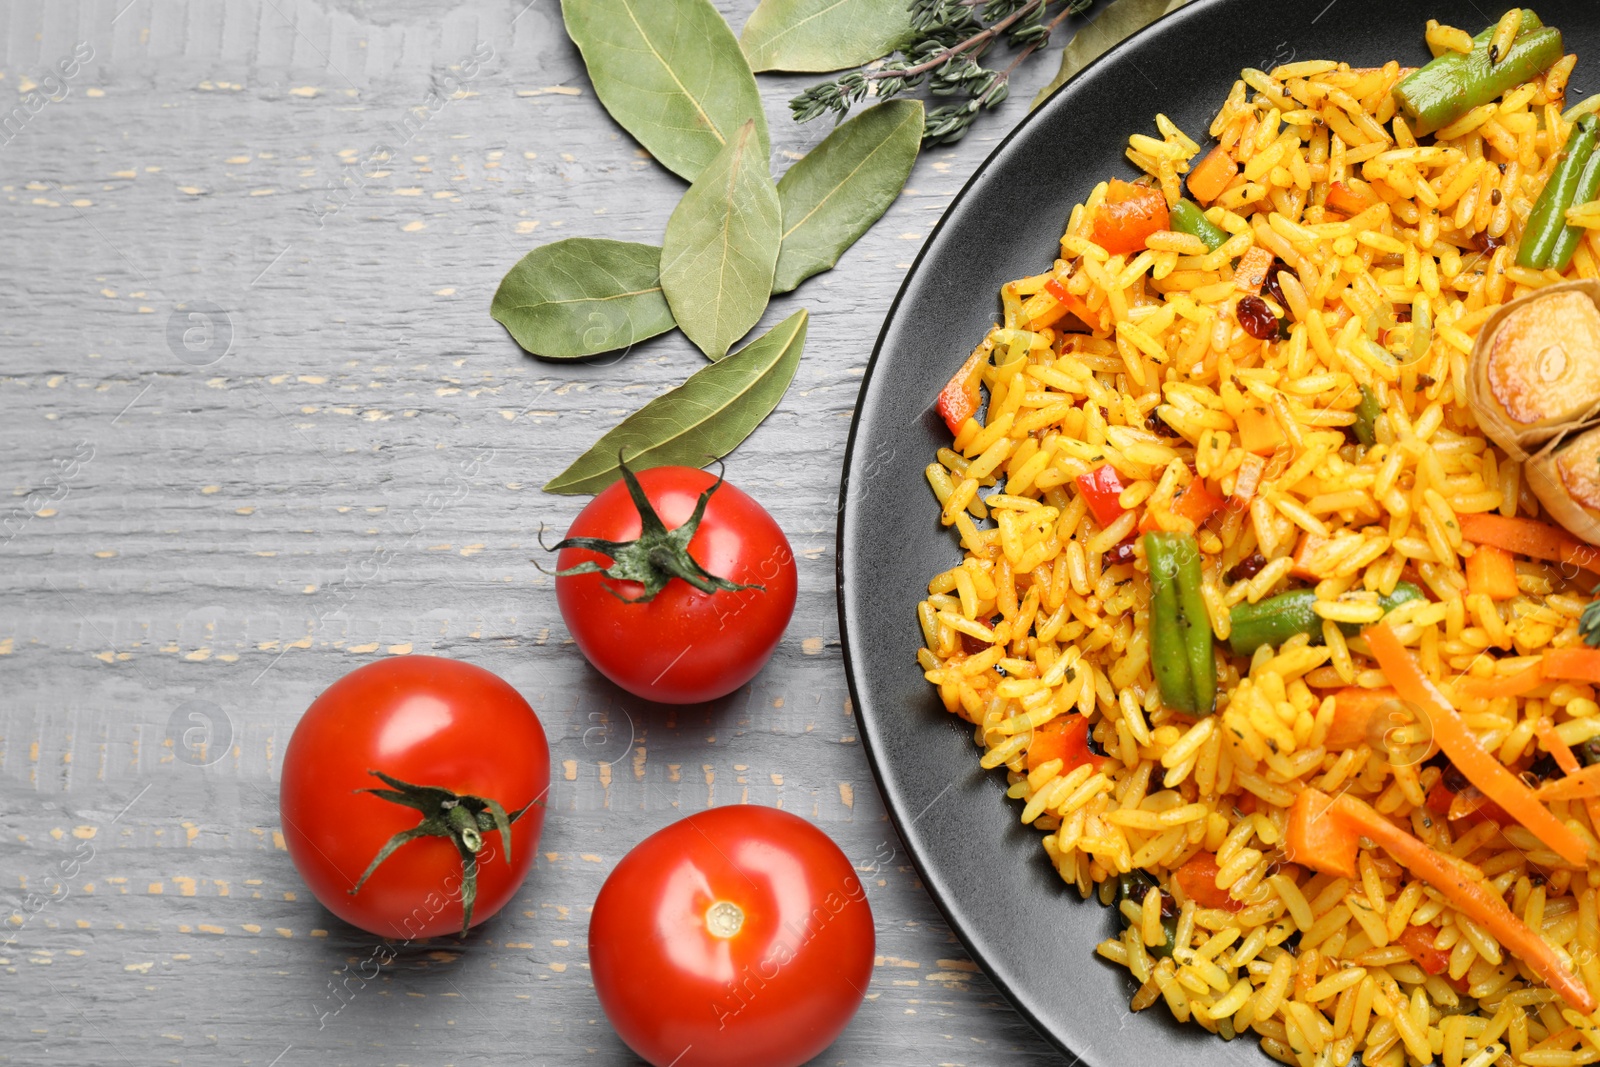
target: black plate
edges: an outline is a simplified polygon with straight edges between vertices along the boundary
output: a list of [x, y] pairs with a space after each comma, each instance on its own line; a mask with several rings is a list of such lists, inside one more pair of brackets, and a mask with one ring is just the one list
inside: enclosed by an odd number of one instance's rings
[[[872, 764], [895, 824], [933, 897], [968, 950], [1025, 1017], [1052, 1043], [1091, 1064], [1270, 1062], [1248, 1037], [1227, 1045], [1194, 1025], [1181, 1028], [1161, 1006], [1130, 1016], [1131, 977], [1092, 951], [1115, 928], [1110, 910], [1080, 900], [1047, 863], [1038, 832], [1019, 823], [1019, 803], [1005, 800], [1003, 773], [981, 771], [970, 728], [944, 711], [913, 658], [921, 642], [914, 611], [929, 578], [962, 558], [953, 536], [942, 527], [921, 470], [950, 438], [930, 405], [937, 392], [997, 317], [1000, 285], [1049, 268], [1068, 214], [1102, 178], [1134, 174], [1122, 157], [1129, 133], [1155, 131], [1154, 115], [1161, 111], [1203, 144], [1211, 120], [1241, 69], [1321, 57], [1374, 66], [1393, 58], [1418, 66], [1430, 58], [1422, 37], [1429, 16], [1477, 33], [1508, 6], [1461, 0], [1197, 0], [1113, 49], [1018, 126], [970, 179], [933, 232], [893, 303], [866, 372], [845, 462], [840, 504], [838, 581], [844, 652], [854, 704]], [[1600, 72], [1600, 10], [1587, 0], [1541, 1], [1535, 8], [1581, 57], [1568, 99], [1589, 95]]]

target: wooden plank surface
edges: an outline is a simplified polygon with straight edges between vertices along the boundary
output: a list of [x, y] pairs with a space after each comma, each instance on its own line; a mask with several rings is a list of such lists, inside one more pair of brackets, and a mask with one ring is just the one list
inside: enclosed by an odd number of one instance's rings
[[[817, 821], [862, 870], [878, 925], [878, 962], [867, 1004], [821, 1063], [1036, 1065], [1057, 1060], [968, 960], [916, 879], [885, 817], [847, 702], [833, 594], [838, 469], [861, 375], [884, 312], [920, 244], [965, 178], [1023, 111], [1054, 57], [1022, 69], [1011, 102], [958, 145], [925, 153], [902, 199], [834, 271], [773, 302], [761, 330], [803, 305], [814, 314], [802, 368], [777, 413], [731, 458], [727, 473], [774, 512], [800, 557], [800, 604], [777, 657], [749, 688], [706, 707], [647, 707], [597, 677], [570, 643], [537, 558], [540, 524], [561, 532], [584, 501], [537, 490], [609, 425], [703, 364], [678, 333], [582, 366], [543, 363], [522, 354], [487, 313], [498, 278], [528, 248], [569, 235], [655, 241], [683, 187], [605, 116], [561, 27], [557, 1], [18, 0], [0, 7], [0, 104], [25, 104], [0, 130], [5, 302], [0, 370], [0, 548], [0, 917], [0, 1051], [0, 1063], [414, 1064], [635, 1062], [601, 1016], [586, 963], [587, 910], [611, 865], [646, 834], [695, 809], [740, 801], [781, 806]], [[320, 690], [354, 666], [411, 651], [463, 658], [508, 678], [538, 709], [554, 749], [554, 786], [538, 863], [514, 903], [469, 938], [413, 946], [372, 976], [373, 939], [335, 920], [310, 897], [281, 847], [275, 798], [282, 752], [299, 715]], [[785, 103], [808, 79], [761, 76], [778, 173], [830, 127], [792, 124]], [[755, 0], [718, 0], [736, 28]]]

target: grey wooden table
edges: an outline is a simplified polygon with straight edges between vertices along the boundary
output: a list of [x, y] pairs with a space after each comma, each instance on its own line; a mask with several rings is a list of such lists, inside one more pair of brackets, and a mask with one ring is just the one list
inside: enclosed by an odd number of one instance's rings
[[[546, 364], [522, 354], [487, 313], [499, 276], [530, 247], [575, 234], [656, 242], [683, 186], [610, 121], [594, 96], [552, 0], [478, 0], [449, 7], [423, 0], [13, 0], [0, 4], [0, 411], [0, 778], [0, 1062], [24, 1064], [634, 1064], [600, 1012], [585, 959], [588, 909], [610, 867], [647, 833], [704, 806], [743, 802], [781, 806], [818, 822], [863, 871], [878, 927], [878, 960], [867, 1004], [820, 1063], [1038, 1065], [1057, 1059], [968, 960], [919, 883], [886, 818], [848, 704], [834, 608], [835, 508], [841, 454], [864, 365], [886, 308], [919, 246], [961, 183], [1023, 111], [1054, 58], [1021, 70], [1012, 102], [957, 146], [925, 152], [903, 197], [835, 271], [772, 303], [760, 330], [803, 305], [814, 315], [803, 365], [778, 411], [731, 459], [728, 472], [774, 512], [800, 556], [800, 604], [778, 654], [751, 686], [708, 707], [650, 708], [598, 678], [569, 641], [547, 580], [532, 565], [540, 523], [562, 531], [584, 500], [545, 496], [538, 488], [616, 420], [703, 364], [681, 334], [585, 365]], [[362, 967], [374, 939], [335, 920], [310, 897], [282, 847], [275, 797], [282, 753], [299, 715], [322, 688], [361, 663], [413, 652], [459, 657], [501, 674], [530, 699], [551, 737], [555, 779], [537, 865], [512, 905], [462, 943], [447, 937], [404, 952], [377, 976]], [[784, 103], [806, 79], [761, 77], [779, 173], [829, 128], [792, 125]], [[737, 28], [755, 0], [717, 0]]]

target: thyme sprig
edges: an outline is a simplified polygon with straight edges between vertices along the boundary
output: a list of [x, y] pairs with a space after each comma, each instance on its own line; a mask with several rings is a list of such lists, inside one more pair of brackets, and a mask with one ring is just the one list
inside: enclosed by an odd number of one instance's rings
[[[950, 144], [962, 138], [978, 114], [997, 106], [1008, 97], [1011, 74], [1034, 52], [1046, 46], [1053, 30], [1070, 16], [1087, 10], [1094, 0], [1068, 0], [1048, 23], [1044, 21], [1047, 10], [1063, 0], [910, 0], [911, 24], [917, 37], [888, 60], [813, 86], [789, 102], [795, 121], [804, 122], [832, 112], [840, 119], [869, 95], [882, 100], [925, 86], [930, 97], [963, 97], [960, 101], [931, 108], [926, 114], [923, 145]], [[999, 70], [983, 66], [980, 60], [1000, 38], [1019, 51], [1009, 65]]]

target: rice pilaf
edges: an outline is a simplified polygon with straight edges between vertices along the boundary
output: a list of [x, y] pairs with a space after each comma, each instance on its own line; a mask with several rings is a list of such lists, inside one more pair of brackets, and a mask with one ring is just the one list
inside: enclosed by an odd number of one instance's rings
[[[1479, 332], [1505, 304], [1562, 281], [1600, 278], [1600, 232], [1585, 228], [1565, 269], [1518, 266], [1517, 246], [1574, 127], [1563, 111], [1572, 55], [1418, 141], [1392, 92], [1409, 71], [1319, 61], [1241, 72], [1211, 126], [1209, 153], [1164, 116], [1128, 143], [1144, 194], [1104, 181], [1072, 212], [1053, 269], [1001, 288], [1002, 317], [949, 388], [987, 389], [987, 410], [950, 414], [954, 439], [925, 473], [966, 558], [931, 580], [917, 613], [926, 644], [917, 657], [947, 710], [973, 724], [984, 768], [1005, 768], [1013, 797], [1064, 881], [1118, 909], [1125, 928], [1097, 951], [1133, 974], [1135, 1011], [1162, 1001], [1175, 1017], [1231, 1039], [1250, 1029], [1273, 1058], [1302, 1067], [1366, 1064], [1563, 1067], [1600, 1061], [1593, 997], [1600, 992], [1600, 808], [1587, 786], [1537, 794], [1579, 849], [1577, 859], [1494, 804], [1450, 745], [1478, 745], [1524, 785], [1559, 780], [1600, 729], [1594, 682], [1540, 674], [1547, 653], [1585, 649], [1581, 620], [1595, 578], [1572, 565], [1487, 546], [1474, 529], [1544, 515], [1519, 462], [1487, 438], [1469, 400], [1469, 366]], [[1492, 926], [1366, 832], [1348, 875], [1292, 848], [1296, 811], [1308, 796], [1373, 814], [1494, 909], [1494, 898], [1544, 943], [1577, 992], [1566, 997]], [[1164, 696], [1153, 654], [1150, 536], [1191, 537], [1199, 559], [1197, 597], [1215, 654], [1215, 693], [1188, 711]], [[1227, 165], [1203, 218], [1220, 244], [1168, 224], [1116, 253], [1099, 240], [1109, 198], [1159, 193], [1174, 222], [1185, 192]], [[1362, 628], [1377, 624], [1454, 711], [1405, 700]], [[1299, 631], [1240, 640], [1235, 621], [1298, 588]], [[1465, 32], [1429, 24], [1436, 54], [1459, 48]], [[1600, 210], [1577, 208], [1568, 220], [1600, 227]]]

